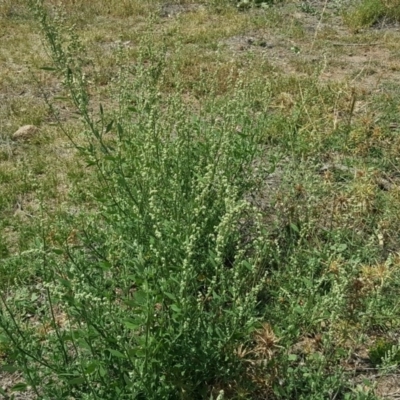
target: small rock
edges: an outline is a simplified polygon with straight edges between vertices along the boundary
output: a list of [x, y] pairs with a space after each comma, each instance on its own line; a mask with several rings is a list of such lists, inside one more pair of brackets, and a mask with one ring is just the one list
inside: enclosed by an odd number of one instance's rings
[[32, 125], [27, 125], [20, 127], [12, 136], [12, 140], [17, 141], [27, 141], [33, 137], [38, 132], [38, 128], [36, 126]]

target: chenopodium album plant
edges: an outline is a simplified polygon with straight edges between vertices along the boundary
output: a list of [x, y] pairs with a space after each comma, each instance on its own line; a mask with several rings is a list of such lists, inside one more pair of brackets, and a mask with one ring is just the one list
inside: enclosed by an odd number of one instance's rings
[[[97, 117], [89, 111], [89, 97], [87, 84], [79, 59], [81, 46], [72, 29], [68, 47], [59, 31], [61, 24], [50, 21], [40, 1], [31, 3], [35, 15], [40, 22], [57, 72], [63, 77], [65, 87], [84, 122], [87, 144], [76, 146], [97, 175], [92, 193], [97, 202], [97, 211], [81, 218], [77, 239], [61, 247], [44, 242], [43, 272], [48, 303], [39, 318], [43, 329], [20, 324], [12, 308], [7, 306], [9, 318], [3, 313], [2, 324], [17, 350], [17, 358], [28, 382], [41, 396], [113, 399], [118, 398], [158, 399], [163, 398], [202, 398], [226, 383], [239, 382], [247, 367], [236, 350], [251, 341], [251, 334], [257, 326], [257, 296], [265, 281], [265, 241], [257, 212], [243, 197], [252, 187], [252, 164], [257, 148], [257, 132], [252, 132], [243, 83], [235, 84], [231, 98], [219, 107], [216, 102], [194, 115], [181, 101], [179, 93], [166, 99], [160, 93], [163, 76], [163, 53], [143, 45], [141, 59], [134, 68], [128, 68], [119, 55], [118, 110], [108, 111], [101, 106]], [[241, 131], [235, 129], [239, 122]]]

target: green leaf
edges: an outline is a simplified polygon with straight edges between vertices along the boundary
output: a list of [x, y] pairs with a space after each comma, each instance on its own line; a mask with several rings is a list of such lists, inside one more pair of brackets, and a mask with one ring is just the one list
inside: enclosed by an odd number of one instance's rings
[[181, 309], [175, 304], [173, 304], [170, 306], [173, 311], [177, 313], [181, 313]]
[[19, 392], [24, 391], [27, 389], [27, 384], [23, 383], [18, 383], [12, 387], [11, 390], [11, 391], [15, 392]]
[[99, 266], [105, 271], [106, 271], [110, 270], [112, 266], [111, 263], [110, 263], [106, 261], [101, 261], [103, 262], [100, 262]]
[[128, 306], [132, 307], [136, 307], [137, 306], [136, 302], [130, 299], [123, 299], [124, 303]]
[[70, 332], [66, 333], [62, 336], [62, 340], [65, 341], [73, 341], [85, 336], [85, 333], [81, 330], [71, 330]]
[[132, 330], [136, 330], [142, 326], [142, 321], [138, 320], [131, 319], [127, 319], [123, 321], [123, 323], [127, 328]]
[[6, 344], [10, 342], [9, 336], [8, 338], [6, 335], [4, 335], [0, 334], [0, 343], [2, 343]]
[[213, 290], [212, 292], [212, 296], [214, 300], [216, 300], [220, 299], [220, 295], [216, 292]]
[[126, 356], [122, 353], [116, 350], [110, 349], [107, 350], [111, 353], [109, 354], [111, 354], [116, 357], [121, 358], [126, 358]]
[[71, 342], [75, 340], [75, 338], [73, 334], [68, 333], [64, 333], [61, 337], [61, 340], [64, 342], [68, 342], [72, 341]]
[[106, 129], [105, 133], [109, 133], [107, 132], [111, 131], [114, 121], [113, 119], [107, 126]]
[[294, 232], [299, 233], [299, 229], [296, 224], [292, 223], [291, 222], [290, 227]]
[[176, 301], [176, 296], [170, 293], [166, 292], [164, 294], [170, 299], [174, 301]]
[[372, 382], [368, 379], [367, 378], [363, 378], [363, 385], [370, 387], [372, 386]]
[[72, 288], [71, 284], [68, 280], [64, 279], [59, 279], [59, 281], [63, 286], [68, 288], [70, 289]]
[[253, 269], [253, 265], [248, 262], [247, 260], [243, 260], [243, 265], [250, 271], [254, 270]]
[[135, 301], [137, 305], [143, 305], [147, 303], [147, 298], [148, 296], [146, 292], [142, 290], [138, 290], [134, 295], [134, 301]]
[[2, 370], [8, 372], [13, 373], [19, 370], [18, 369], [18, 368], [12, 365], [5, 365], [1, 367]]
[[40, 296], [36, 293], [32, 293], [31, 296], [30, 302], [31, 300], [31, 302], [35, 302], [39, 297]]
[[289, 354], [288, 356], [288, 360], [291, 361], [296, 361], [298, 358], [299, 357], [295, 354]]
[[99, 375], [102, 377], [104, 377], [106, 374], [107, 373], [103, 366], [100, 366], [99, 371]]
[[294, 312], [300, 315], [304, 314], [304, 309], [300, 306], [296, 306], [293, 308], [293, 312]]
[[57, 248], [54, 248], [50, 250], [55, 254], [60, 255], [64, 253], [65, 252], [61, 249]]
[[123, 134], [123, 128], [121, 124], [119, 122], [117, 125], [118, 134], [121, 135]]
[[85, 339], [81, 339], [79, 340], [78, 341], [78, 346], [83, 349], [91, 350], [91, 348], [89, 344], [87, 343]]
[[341, 244], [337, 246], [337, 251], [340, 252], [344, 252], [347, 248], [347, 244]]
[[133, 358], [145, 358], [147, 355], [146, 349], [142, 348], [136, 348], [129, 351], [129, 355]]
[[85, 382], [85, 381], [84, 377], [77, 377], [75, 378], [74, 378], [68, 381], [68, 384], [73, 385], [79, 385]]
[[89, 365], [85, 370], [86, 375], [87, 374], [91, 374], [95, 371], [97, 367], [97, 363], [95, 362], [94, 362], [90, 364]]

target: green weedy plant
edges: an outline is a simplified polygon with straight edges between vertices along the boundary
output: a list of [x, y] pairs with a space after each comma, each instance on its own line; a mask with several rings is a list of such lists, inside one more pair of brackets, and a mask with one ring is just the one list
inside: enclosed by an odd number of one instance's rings
[[398, 0], [363, 0], [357, 2], [345, 12], [344, 17], [345, 22], [353, 29], [357, 30], [366, 27], [370, 27], [381, 20], [386, 19], [390, 21], [399, 21], [400, 17], [400, 4]]
[[276, 3], [276, 1], [272, 0], [211, 0], [211, 4], [215, 6], [219, 6], [223, 5], [232, 4], [236, 6], [238, 10], [242, 11], [245, 10], [252, 8], [250, 7], [255, 7], [268, 8], [272, 5]]
[[400, 358], [399, 346], [392, 341], [383, 338], [379, 338], [369, 350], [369, 356], [371, 364], [375, 366], [381, 365], [383, 369], [397, 368]]
[[[243, 197], [253, 185], [251, 167], [257, 151], [257, 131], [252, 131], [242, 83], [236, 84], [231, 99], [222, 106], [209, 105], [206, 111], [194, 116], [180, 99], [179, 93], [166, 99], [160, 92], [163, 76], [163, 53], [146, 44], [142, 45], [140, 59], [134, 67], [125, 66], [123, 52], [119, 53], [117, 84], [118, 109], [108, 111], [100, 104], [98, 114], [90, 112], [90, 91], [84, 74], [90, 74], [82, 59], [83, 49], [74, 30], [64, 30], [62, 19], [51, 20], [42, 2], [31, 0], [30, 6], [43, 31], [53, 63], [52, 69], [62, 77], [65, 89], [84, 123], [85, 145], [70, 136], [96, 177], [91, 193], [98, 206], [95, 212], [83, 212], [79, 221], [60, 220], [60, 231], [68, 231], [66, 225], [79, 226], [77, 235], [51, 241], [44, 235], [41, 243], [43, 287], [33, 301], [39, 311], [35, 325], [18, 318], [19, 303], [4, 297], [0, 325], [14, 350], [10, 362], [24, 372], [26, 382], [40, 398], [125, 399], [192, 399], [216, 396], [226, 387], [243, 387], [251, 392], [251, 380], [246, 377], [247, 363], [238, 354], [239, 345], [251, 345], [252, 332], [258, 327], [257, 296], [265, 282], [265, 257], [267, 244], [255, 209]], [[242, 131], [235, 130], [239, 121]], [[56, 111], [51, 100], [48, 104]]]
[[239, 10], [243, 10], [247, 9], [251, 7], [258, 7], [267, 8], [274, 3], [274, 1], [254, 0], [236, 0], [236, 5]]

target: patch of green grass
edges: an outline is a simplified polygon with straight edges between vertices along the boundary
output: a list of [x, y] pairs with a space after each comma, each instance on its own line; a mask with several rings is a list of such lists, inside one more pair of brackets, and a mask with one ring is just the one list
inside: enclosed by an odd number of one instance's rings
[[369, 352], [369, 356], [371, 363], [375, 366], [381, 365], [385, 358], [390, 357], [392, 352], [391, 362], [397, 364], [400, 362], [400, 354], [396, 348], [396, 344], [394, 341], [388, 340], [384, 338], [379, 338], [374, 345], [370, 348]]
[[345, 14], [344, 20], [351, 28], [355, 30], [366, 27], [369, 27], [378, 22], [384, 18], [395, 22], [400, 20], [400, 4], [398, 0], [364, 0], [359, 2], [356, 6]]

